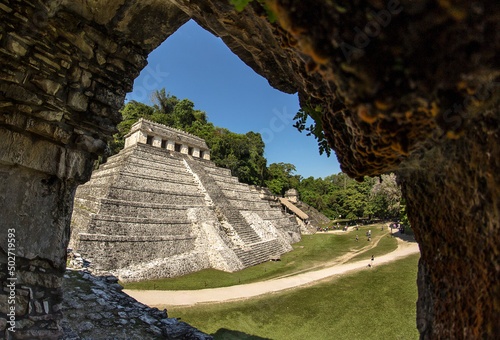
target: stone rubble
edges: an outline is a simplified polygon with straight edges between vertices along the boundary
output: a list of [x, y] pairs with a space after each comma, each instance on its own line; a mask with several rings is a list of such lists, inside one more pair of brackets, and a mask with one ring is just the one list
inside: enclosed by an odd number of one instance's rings
[[116, 340], [135, 339], [179, 339], [208, 340], [214, 338], [175, 318], [169, 318], [166, 310], [161, 311], [156, 308], [151, 308], [137, 301], [121, 291], [123, 287], [118, 283], [118, 278], [111, 276], [95, 276], [85, 270], [77, 271], [68, 269], [64, 275], [63, 284], [64, 293], [62, 305], [63, 317], [61, 325], [64, 332], [63, 340], [83, 340], [112, 339]]

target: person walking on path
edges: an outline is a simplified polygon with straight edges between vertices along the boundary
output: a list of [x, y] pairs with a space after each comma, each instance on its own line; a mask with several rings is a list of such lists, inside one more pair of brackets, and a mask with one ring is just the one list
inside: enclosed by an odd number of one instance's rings
[[372, 255], [371, 260], [371, 267], [373, 267], [374, 261], [374, 255]]
[[355, 238], [356, 241], [357, 243], [359, 238], [357, 234], [356, 236], [356, 240]]

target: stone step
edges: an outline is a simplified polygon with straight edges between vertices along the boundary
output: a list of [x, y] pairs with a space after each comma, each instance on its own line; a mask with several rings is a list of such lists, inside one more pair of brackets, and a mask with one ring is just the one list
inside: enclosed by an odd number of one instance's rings
[[246, 244], [250, 244], [261, 241], [261, 239], [258, 235], [248, 223], [244, 222], [238, 218], [226, 216], [228, 221], [231, 225], [242, 241]]
[[283, 253], [282, 248], [278, 241], [276, 239], [261, 242], [250, 245], [248, 249], [243, 249], [239, 248], [233, 249], [235, 253], [241, 261], [246, 268], [252, 266], [269, 261], [272, 258], [279, 257]]
[[132, 170], [128, 164], [127, 166], [110, 168], [102, 171], [97, 172], [92, 175], [92, 180], [96, 181], [102, 178], [105, 178], [105, 181], [109, 177], [116, 176], [129, 175], [138, 176], [152, 180], [161, 181], [174, 182], [180, 184], [194, 184], [194, 178], [187, 173], [180, 176], [176, 173], [162, 171], [158, 171], [150, 170], [146, 168], [142, 169], [139, 167], [132, 167]]
[[97, 199], [93, 197], [84, 196], [80, 195], [80, 196], [75, 197], [73, 205], [77, 208], [84, 210], [85, 210], [91, 213], [96, 214], [99, 212], [100, 208], [100, 199]]
[[[290, 225], [291, 222], [289, 218], [285, 216], [278, 218], [263, 218], [263, 220], [268, 221], [274, 224], [274, 225], [281, 226]], [[291, 224], [296, 224], [294, 223], [293, 223]]]
[[165, 178], [171, 178], [180, 182], [192, 182], [193, 178], [191, 174], [187, 172], [185, 168], [179, 169], [181, 168], [172, 169], [174, 168], [156, 168], [148, 166], [130, 163], [124, 167], [124, 171], [135, 173], [141, 173], [152, 177]]
[[284, 215], [281, 211], [266, 209], [268, 210], [254, 210], [255, 214], [256, 213], [262, 218], [266, 220], [275, 219], [284, 219], [284, 218], [288, 219], [288, 217]]
[[191, 207], [200, 207], [198, 206], [185, 206], [166, 204], [160, 204], [149, 202], [128, 201], [115, 199], [102, 199], [100, 202], [100, 208], [99, 213], [106, 215], [123, 216], [141, 218], [155, 218], [159, 219], [182, 218], [187, 221], [187, 209]]
[[216, 181], [218, 182], [222, 182], [232, 184], [239, 184], [239, 182], [238, 178], [230, 175], [221, 175], [214, 173], [209, 173], [208, 175]]
[[[247, 193], [250, 193], [250, 191], [247, 184], [239, 183], [229, 183], [216, 180], [215, 181], [219, 187], [224, 191], [222, 192], [231, 191]], [[210, 179], [213, 180], [213, 178]]]
[[192, 237], [192, 224], [187, 222], [186, 216], [183, 218], [155, 219], [137, 218], [103, 215], [101, 215], [93, 216], [92, 220], [89, 224], [88, 233], [93, 234], [108, 234], [126, 236], [179, 236]]
[[139, 152], [131, 154], [129, 158], [131, 163], [132, 162], [141, 164], [145, 164], [156, 165], [159, 167], [181, 168], [186, 169], [182, 161], [176, 158], [168, 157], [170, 158], [160, 158], [156, 159], [152, 157], [149, 153], [144, 153]]
[[269, 210], [273, 210], [269, 205], [267, 202], [263, 201], [245, 200], [246, 199], [240, 200], [232, 198], [228, 198], [232, 206], [240, 210], [261, 211]]
[[108, 158], [107, 162], [103, 164], [111, 164], [115, 162], [119, 162], [123, 159], [127, 159], [129, 157], [144, 159], [150, 163], [154, 163], [164, 165], [170, 165], [175, 166], [182, 165], [182, 158], [179, 153], [147, 145], [141, 144], [137, 144], [135, 145], [121, 150], [118, 154]]
[[172, 162], [153, 162], [149, 159], [141, 156], [142, 155], [137, 155], [133, 154], [129, 159], [131, 164], [145, 165], [159, 169], [162, 169], [170, 171], [187, 172], [187, 170], [183, 162], [176, 160], [172, 160]]
[[250, 201], [262, 201], [259, 196], [249, 191], [245, 190], [244, 191], [231, 189], [221, 189], [222, 193], [229, 199], [238, 199], [236, 200], [242, 199]]
[[137, 146], [130, 147], [121, 151], [118, 155], [123, 152], [123, 157], [131, 156], [148, 160], [152, 163], [176, 165], [177, 163], [182, 162], [182, 158], [178, 157], [177, 152], [172, 152], [149, 146], [145, 147], [140, 144], [135, 145]]
[[93, 185], [104, 186], [108, 185], [109, 187], [110, 183], [112, 183], [116, 182], [120, 176], [120, 172], [117, 172], [109, 174], [102, 175], [102, 176], [97, 173], [96, 174], [92, 174], [91, 180], [91, 184]]
[[105, 175], [92, 179], [93, 184], [98, 185], [102, 185], [110, 183], [119, 183], [120, 187], [141, 188], [147, 190], [153, 189], [166, 190], [182, 191], [192, 187], [197, 189], [197, 185], [194, 183], [194, 179], [191, 181], [177, 181], [172, 177], [165, 177], [163, 178], [154, 176], [150, 176], [139, 173], [123, 172], [119, 174]]
[[219, 167], [212, 161], [211, 160], [207, 160], [200, 158], [190, 157], [199, 164], [205, 169], [209, 171], [212, 169], [221, 169], [230, 170], [225, 168]]
[[171, 190], [172, 188], [166, 190], [150, 189], [135, 189], [128, 187], [113, 186], [109, 189], [108, 198], [111, 199], [119, 199], [129, 201], [148, 203], [169, 204], [176, 204], [186, 206], [190, 205], [194, 206], [205, 205], [204, 195], [198, 192], [197, 187], [182, 187], [186, 190], [183, 192], [179, 190]]
[[220, 207], [222, 213], [227, 219], [243, 242], [247, 244], [253, 243], [259, 241], [260, 238], [253, 229], [246, 221], [239, 211], [232, 207], [229, 201], [225, 197], [219, 184], [205, 171], [205, 167], [199, 162], [191, 158], [186, 158], [186, 162], [194, 173], [196, 173], [199, 179], [203, 184], [207, 192], [216, 206]]
[[119, 153], [107, 158], [106, 162], [100, 165], [99, 168], [108, 164], [112, 164], [116, 162], [120, 162], [125, 158], [126, 158], [131, 155], [134, 149], [135, 148], [127, 148], [119, 151]]
[[71, 219], [71, 232], [74, 233], [76, 229], [77, 234], [80, 230], [81, 230], [85, 229], [89, 224], [95, 214], [85, 209], [82, 209], [78, 206], [74, 206], [74, 208]]
[[87, 199], [92, 199], [97, 200], [106, 196], [111, 199], [122, 199], [130, 201], [143, 202], [151, 202], [163, 204], [197, 205], [204, 205], [204, 195], [199, 192], [197, 187], [191, 186], [182, 188], [184, 191], [162, 190], [151, 190], [137, 189], [129, 187], [120, 187], [118, 182], [114, 185], [91, 185], [87, 184], [79, 186], [74, 197], [84, 197]]
[[169, 258], [174, 256], [188, 253], [194, 250], [196, 237], [187, 237], [182, 235], [176, 236], [129, 236], [117, 235], [95, 234], [80, 234], [80, 244], [79, 253], [86, 254], [86, 258], [92, 263], [95, 263], [97, 269], [107, 271], [119, 268], [125, 268], [129, 266], [147, 262], [148, 260]]
[[211, 175], [215, 174], [215, 175], [227, 177], [228, 176], [232, 176], [231, 170], [230, 169], [214, 166], [215, 167], [204, 166], [204, 170], [208, 173], [207, 174]]
[[134, 171], [146, 169], [156, 171], [160, 171], [174, 173], [177, 175], [184, 176], [190, 175], [189, 174], [183, 163], [178, 162], [174, 164], [170, 163], [155, 163], [151, 162], [151, 160], [139, 157], [135, 155], [131, 155], [125, 159], [111, 163], [111, 164], [106, 163], [101, 165], [99, 169], [94, 171], [93, 175], [109, 172], [112, 169], [120, 168], [118, 169], [129, 169], [130, 171]]
[[75, 193], [75, 197], [81, 196], [85, 196], [97, 198], [102, 198], [107, 195], [108, 191], [109, 191], [110, 185], [93, 185], [93, 183], [87, 182], [86, 184], [78, 186], [76, 191]]
[[129, 147], [122, 150], [117, 154], [112, 156], [107, 159], [106, 163], [101, 164], [99, 168], [104, 167], [111, 166], [116, 163], [127, 162], [130, 157], [134, 157], [146, 159], [150, 162], [154, 159], [154, 163], [165, 164], [170, 164], [175, 166], [179, 161], [178, 159], [167, 156], [155, 157], [159, 155], [155, 154], [156, 153], [151, 154], [148, 149], [141, 148], [140, 144]]
[[152, 146], [139, 143], [134, 146], [136, 150], [134, 154], [142, 153], [146, 154], [153, 159], [157, 159], [161, 160], [165, 159], [176, 160], [182, 161], [183, 157], [188, 156], [177, 152]]
[[253, 196], [247, 197], [243, 197], [239, 198], [229, 197], [226, 196], [227, 199], [232, 202], [243, 202], [243, 204], [254, 203], [260, 206], [264, 207], [270, 207], [269, 201], [265, 200], [263, 200], [252, 195]]

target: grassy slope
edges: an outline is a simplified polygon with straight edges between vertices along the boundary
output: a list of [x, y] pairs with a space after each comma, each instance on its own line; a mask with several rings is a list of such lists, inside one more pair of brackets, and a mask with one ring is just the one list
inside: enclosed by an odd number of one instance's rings
[[[366, 251], [359, 254], [350, 259], [347, 263], [370, 259], [372, 255], [376, 258], [379, 256], [384, 255], [396, 249], [397, 247], [397, 241], [396, 237], [391, 237], [390, 233], [381, 237], [376, 247], [371, 250]], [[373, 229], [372, 232], [373, 235]]]
[[[302, 241], [293, 245], [294, 251], [283, 255], [280, 262], [268, 262], [233, 273], [229, 273], [211, 269], [205, 270], [175, 278], [154, 280], [123, 284], [126, 289], [163, 290], [190, 290], [208, 288], [223, 287], [259, 281], [310, 269], [315, 266], [320, 266], [348, 253], [358, 251], [370, 244], [365, 236], [367, 230], [372, 229], [372, 244], [382, 238], [376, 249], [365, 252], [365, 258], [370, 258], [372, 254], [378, 255], [385, 254], [398, 248], [396, 238], [391, 239], [386, 235], [388, 231], [381, 231], [380, 224], [360, 227], [359, 231], [337, 234], [320, 233], [310, 236], [304, 235]], [[356, 234], [359, 234], [359, 242], [354, 242]]]
[[308, 339], [312, 340], [337, 339], [418, 339], [418, 333], [416, 329], [416, 309], [417, 291], [416, 282], [418, 254], [389, 264], [382, 265], [313, 286], [245, 301], [182, 308], [178, 307], [169, 309], [169, 317], [178, 317], [205, 332], [214, 334], [216, 339]]

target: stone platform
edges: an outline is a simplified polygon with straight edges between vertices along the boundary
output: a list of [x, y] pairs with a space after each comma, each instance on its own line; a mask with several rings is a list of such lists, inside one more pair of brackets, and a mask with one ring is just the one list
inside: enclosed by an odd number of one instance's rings
[[236, 177], [231, 176], [230, 170], [216, 167], [214, 163], [205, 158], [137, 142], [131, 144], [104, 164], [92, 174], [91, 180], [77, 189], [75, 196], [71, 237], [69, 247], [88, 261], [93, 272], [112, 274], [127, 282], [178, 276], [209, 268], [232, 272], [276, 258], [292, 249], [291, 244], [300, 240], [300, 230], [295, 221], [284, 215], [278, 207], [273, 207], [248, 185], [239, 183]]

